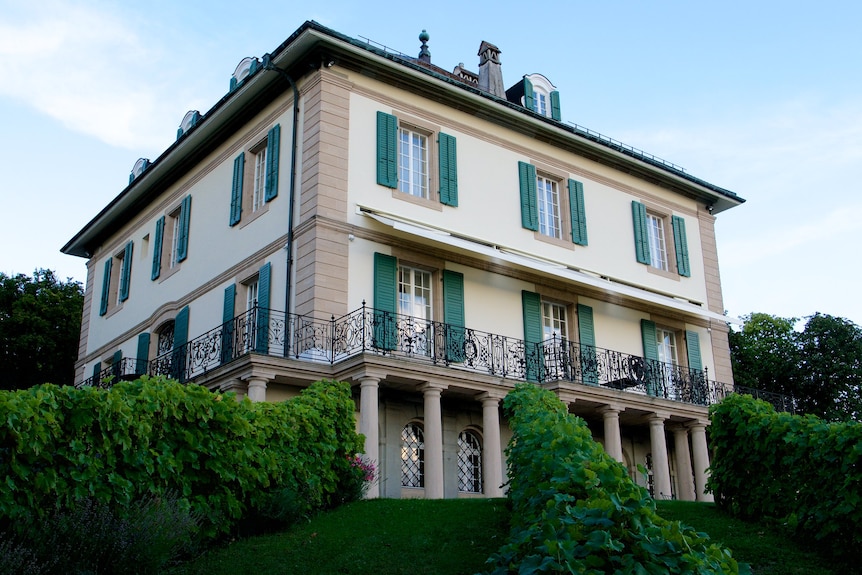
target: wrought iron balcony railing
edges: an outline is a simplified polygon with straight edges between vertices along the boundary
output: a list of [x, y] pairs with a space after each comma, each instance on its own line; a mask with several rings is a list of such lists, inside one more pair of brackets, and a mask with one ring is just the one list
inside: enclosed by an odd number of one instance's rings
[[[164, 375], [183, 381], [191, 381], [246, 354], [252, 353], [334, 364], [361, 353], [371, 353], [513, 379], [538, 382], [569, 381], [700, 405], [711, 405], [736, 390], [731, 386], [709, 380], [707, 370], [694, 370], [629, 354], [580, 344], [556, 337], [537, 343], [449, 324], [376, 310], [363, 304], [362, 308], [341, 317], [324, 321], [264, 308], [255, 308], [150, 361], [127, 358], [79, 384], [108, 386], [114, 381], [143, 374]], [[792, 408], [791, 400], [781, 395], [746, 389], [784, 409]]]

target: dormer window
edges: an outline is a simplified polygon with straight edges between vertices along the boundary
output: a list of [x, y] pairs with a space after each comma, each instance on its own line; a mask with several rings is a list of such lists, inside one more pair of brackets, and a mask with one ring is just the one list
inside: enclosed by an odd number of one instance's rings
[[240, 61], [231, 77], [230, 84], [230, 92], [234, 91], [245, 79], [255, 73], [260, 67], [260, 63], [257, 58], [247, 57]]
[[521, 81], [506, 92], [507, 99], [543, 116], [561, 121], [559, 93], [546, 77], [540, 74], [531, 74], [523, 77]]

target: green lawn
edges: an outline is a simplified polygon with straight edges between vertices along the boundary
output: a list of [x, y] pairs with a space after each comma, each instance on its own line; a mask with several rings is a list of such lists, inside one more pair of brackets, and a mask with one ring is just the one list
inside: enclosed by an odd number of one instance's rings
[[[508, 514], [504, 500], [383, 500], [357, 502], [320, 515], [285, 532], [237, 541], [208, 553], [171, 571], [175, 575], [205, 574], [210, 575], [245, 573], [256, 575], [292, 574], [341, 575], [467, 575], [482, 571], [485, 561], [506, 539]], [[750, 564], [754, 575], [837, 575], [840, 571], [825, 568], [823, 559], [765, 527], [732, 519], [722, 514], [711, 504], [668, 501], [658, 503], [659, 513], [665, 518], [684, 522], [730, 548], [738, 561]]]

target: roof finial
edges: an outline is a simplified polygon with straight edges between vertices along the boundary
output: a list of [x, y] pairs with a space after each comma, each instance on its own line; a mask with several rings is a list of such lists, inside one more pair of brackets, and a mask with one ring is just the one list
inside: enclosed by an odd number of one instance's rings
[[423, 62], [430, 63], [431, 61], [431, 54], [428, 48], [427, 43], [430, 38], [430, 36], [424, 28], [419, 36], [419, 40], [422, 42], [418, 59]]

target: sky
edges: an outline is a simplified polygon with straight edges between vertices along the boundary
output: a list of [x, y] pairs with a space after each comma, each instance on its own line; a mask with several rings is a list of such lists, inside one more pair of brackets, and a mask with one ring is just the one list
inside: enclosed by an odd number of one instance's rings
[[350, 36], [371, 41], [410, 55], [419, 55], [419, 32], [427, 29], [433, 64], [450, 70], [460, 63], [477, 72], [479, 44], [485, 39], [500, 48], [504, 82], [507, 88], [527, 73], [542, 72], [560, 91], [563, 120], [593, 130], [683, 167], [688, 173], [741, 195], [747, 203], [717, 215], [716, 227], [725, 309], [735, 318], [755, 311], [800, 319], [818, 312], [846, 318], [862, 326], [862, 266], [853, 263], [862, 229], [862, 39], [858, 32], [862, 3], [850, 1], [760, 1], [571, 0], [531, 5], [508, 1], [361, 2], [351, 1], [153, 1], [0, 0], [0, 273], [31, 275], [36, 268], [53, 269], [61, 279], [86, 280], [85, 259], [60, 254], [60, 249], [127, 185], [130, 171], [138, 157], [155, 159], [175, 140], [177, 127], [188, 110], [208, 111], [228, 90], [230, 76], [241, 59], [270, 52], [308, 19]]

